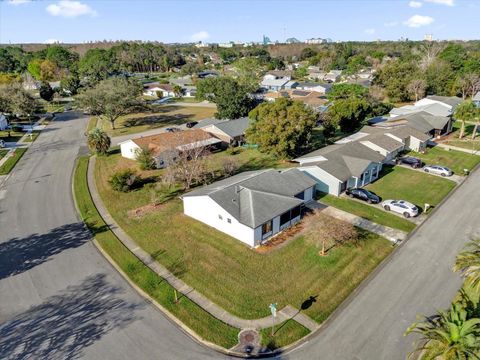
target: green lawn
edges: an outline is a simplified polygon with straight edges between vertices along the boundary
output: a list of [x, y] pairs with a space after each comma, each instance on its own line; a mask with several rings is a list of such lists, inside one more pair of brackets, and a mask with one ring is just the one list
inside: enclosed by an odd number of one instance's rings
[[117, 136], [136, 133], [156, 128], [171, 126], [177, 126], [192, 121], [197, 121], [206, 118], [212, 117], [216, 111], [215, 108], [195, 106], [178, 106], [171, 104], [155, 106], [155, 112], [149, 112], [130, 114], [119, 118], [115, 124], [116, 129], [112, 131], [111, 125], [108, 121], [101, 119], [98, 126], [105, 130], [111, 136]]
[[135, 283], [159, 303], [199, 335], [206, 340], [227, 348], [234, 346], [237, 342], [238, 329], [231, 327], [216, 319], [185, 297], [180, 297], [178, 303], [174, 304], [174, 293], [173, 288], [154, 273], [133, 255], [115, 236], [107, 227], [98, 213], [91, 199], [87, 184], [86, 174], [88, 157], [81, 157], [78, 161], [74, 177], [74, 193], [79, 211], [84, 221], [95, 236], [100, 245], [128, 276]]
[[428, 165], [442, 165], [447, 167], [451, 169], [455, 174], [460, 175], [464, 174], [464, 169], [472, 170], [480, 161], [480, 156], [473, 155], [457, 151], [452, 150], [448, 151], [438, 147], [428, 148], [428, 152], [424, 154], [420, 153], [412, 152], [408, 155], [414, 156], [420, 158]]
[[0, 175], [5, 175], [9, 174], [17, 163], [27, 150], [27, 148], [17, 148], [12, 156], [6, 160], [6, 162], [1, 166], [0, 167]]
[[272, 328], [268, 328], [260, 330], [261, 338], [261, 344], [266, 347], [270, 350], [274, 350], [290, 344], [296, 341], [309, 334], [310, 332], [309, 330], [294, 320], [290, 319], [275, 327], [273, 337], [272, 334]]
[[385, 211], [366, 204], [359, 201], [353, 200], [348, 198], [338, 197], [331, 195], [321, 193], [319, 197], [320, 202], [350, 213], [379, 224], [403, 231], [408, 233], [415, 228], [415, 224], [407, 220]]
[[40, 133], [40, 131], [34, 130], [33, 132], [32, 130], [31, 136], [27, 134], [27, 135], [24, 140], [26, 142], [32, 142], [36, 140]]
[[[146, 187], [129, 193], [113, 192], [107, 182], [112, 173], [127, 165], [118, 154], [98, 158], [96, 172], [98, 188], [106, 206], [122, 228], [136, 240], [138, 244], [178, 276], [217, 304], [235, 315], [245, 318], [256, 318], [270, 315], [268, 304], [277, 302], [280, 309], [288, 304], [298, 308], [311, 296], [317, 296], [317, 300], [305, 313], [318, 322], [324, 321], [331, 313], [393, 249], [388, 241], [373, 234], [362, 232], [363, 240], [359, 246], [347, 245], [333, 249], [327, 257], [319, 257], [317, 248], [309, 244], [304, 236], [300, 235], [283, 247], [267, 254], [261, 254], [248, 248], [240, 242], [202, 223], [183, 215], [181, 199], [170, 200], [151, 213], [139, 219], [127, 217], [128, 211], [150, 203], [150, 193]], [[265, 162], [260, 155], [253, 164], [245, 163], [244, 168], [263, 166]], [[142, 176], [161, 175], [161, 170], [154, 172], [144, 172]]]
[[10, 137], [8, 131], [0, 131], [0, 140], [4, 140], [6, 142], [16, 142], [20, 140], [25, 133], [23, 132], [18, 132], [10, 131]]
[[406, 200], [414, 204], [418, 207], [423, 210], [425, 202], [435, 207], [455, 186], [455, 182], [436, 176], [398, 166], [390, 167], [384, 165], [379, 179], [373, 183], [366, 186], [367, 189], [373, 191], [384, 200], [391, 199], [401, 199]]
[[470, 124], [466, 124], [465, 131], [465, 136], [460, 140], [459, 137], [461, 125], [460, 121], [456, 121], [453, 125], [453, 131], [443, 143], [449, 145], [461, 147], [470, 150], [480, 150], [480, 136], [477, 136], [473, 141], [471, 138], [473, 132], [474, 126]]
[[1, 159], [7, 154], [9, 150], [0, 150], [0, 159]]

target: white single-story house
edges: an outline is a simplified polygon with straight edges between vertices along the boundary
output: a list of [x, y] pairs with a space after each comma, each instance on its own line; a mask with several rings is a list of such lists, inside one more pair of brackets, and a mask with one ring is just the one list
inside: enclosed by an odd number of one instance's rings
[[268, 90], [277, 91], [284, 89], [287, 84], [292, 84], [290, 78], [286, 77], [284, 78], [273, 78], [275, 79], [268, 78], [264, 78], [260, 84], [260, 88]]
[[223, 141], [204, 131], [198, 129], [190, 130], [171, 133], [163, 133], [155, 135], [142, 137], [134, 139], [130, 139], [120, 143], [121, 155], [126, 158], [136, 160], [139, 152], [143, 149], [151, 149], [157, 168], [163, 168], [174, 162], [179, 153], [187, 149], [203, 147], [214, 147], [220, 145]]
[[431, 137], [409, 126], [405, 126], [390, 128], [378, 128], [370, 126], [364, 126], [359, 132], [338, 141], [334, 144], [309, 153], [293, 160], [301, 164], [299, 170], [304, 172], [317, 181], [316, 190], [338, 196], [342, 192], [349, 188], [367, 185], [378, 178], [383, 165], [392, 161], [402, 151], [406, 150], [423, 151]]
[[332, 87], [332, 84], [324, 83], [323, 84], [311, 82], [302, 82], [297, 84], [296, 89], [298, 89], [308, 91], [314, 91], [322, 94], [326, 94], [330, 92]]
[[314, 195], [315, 181], [296, 169], [282, 170], [267, 169], [256, 171], [245, 172], [203, 187], [183, 195], [184, 214], [204, 223], [235, 238], [252, 247], [259, 245], [274, 235], [296, 223], [301, 219], [304, 209], [304, 204], [312, 200]]
[[143, 94], [146, 96], [158, 97], [158, 94], [161, 93], [161, 97], [174, 97], [175, 95], [174, 91], [173, 90], [173, 86], [170, 84], [149, 83], [151, 84], [148, 84], [144, 85], [144, 90]]
[[5, 130], [8, 126], [8, 122], [5, 116], [5, 115], [0, 114], [0, 131], [1, 131]]

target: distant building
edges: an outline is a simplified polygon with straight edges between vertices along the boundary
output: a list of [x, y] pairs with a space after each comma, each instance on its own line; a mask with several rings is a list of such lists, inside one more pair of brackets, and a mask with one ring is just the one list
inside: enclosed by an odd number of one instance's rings
[[290, 44], [296, 43], [300, 43], [300, 41], [294, 37], [293, 37], [286, 39], [285, 43]]
[[327, 40], [322, 38], [311, 38], [304, 41], [308, 44], [322, 44], [327, 42]]
[[263, 39], [262, 41], [263, 45], [267, 45], [272, 44], [272, 42], [268, 36], [264, 35], [263, 34]]
[[204, 48], [209, 46], [208, 44], [204, 43], [201, 41], [197, 43], [196, 42], [195, 47], [200, 48]]
[[235, 45], [234, 44], [233, 42], [230, 42], [226, 43], [219, 43], [218, 46], [222, 48], [231, 48]]
[[424, 40], [426, 41], [430, 41], [429, 42], [433, 41], [433, 35], [431, 34], [425, 34], [424, 36]]

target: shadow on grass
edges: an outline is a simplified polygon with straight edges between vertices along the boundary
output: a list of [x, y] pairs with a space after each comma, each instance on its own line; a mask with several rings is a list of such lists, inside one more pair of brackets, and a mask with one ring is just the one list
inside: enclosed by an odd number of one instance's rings
[[175, 115], [148, 115], [143, 117], [135, 118], [130, 118], [123, 122], [123, 127], [127, 128], [131, 127], [147, 125], [151, 128], [163, 127], [167, 125], [180, 125], [186, 122], [195, 116], [192, 114], [177, 114]]
[[93, 344], [113, 329], [121, 329], [139, 317], [135, 315], [136, 311], [141, 309], [144, 305], [127, 302], [119, 296], [123, 290], [108, 283], [104, 274], [98, 274], [87, 278], [78, 285], [68, 287], [61, 293], [46, 299], [42, 304], [35, 306], [11, 319], [0, 326], [0, 358], [5, 359], [25, 359], [29, 358], [42, 359], [71, 359], [80, 357], [83, 349]]

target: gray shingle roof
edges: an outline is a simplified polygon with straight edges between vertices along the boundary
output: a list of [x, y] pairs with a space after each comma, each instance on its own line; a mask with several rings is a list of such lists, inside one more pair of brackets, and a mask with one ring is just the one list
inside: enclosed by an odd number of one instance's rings
[[234, 138], [245, 134], [245, 132], [249, 125], [249, 121], [250, 121], [248, 117], [244, 117], [244, 118], [226, 121], [214, 124], [214, 126], [221, 130], [223, 132], [228, 135], [232, 138]]
[[213, 118], [205, 118], [207, 119], [200, 120], [197, 124], [192, 127], [195, 128], [202, 128], [211, 125], [215, 125], [226, 121], [228, 120], [221, 120]]
[[404, 144], [390, 137], [383, 134], [378, 134], [374, 135], [371, 135], [364, 138], [359, 141], [368, 141], [388, 151], [394, 151], [402, 147], [403, 147]]
[[427, 98], [433, 100], [442, 102], [453, 107], [454, 108], [462, 102], [462, 99], [458, 97], [452, 96], [450, 97], [446, 96], [442, 96], [430, 95], [432, 96], [427, 96]]
[[269, 169], [257, 171], [245, 172], [212, 184], [183, 195], [183, 197], [198, 196], [208, 196], [241, 223], [250, 227], [255, 228], [294, 207], [300, 205], [303, 201], [293, 196], [315, 185], [315, 181], [297, 169], [291, 169], [283, 171]]

